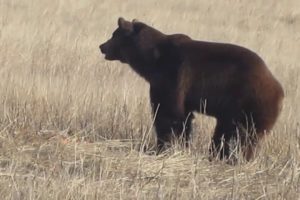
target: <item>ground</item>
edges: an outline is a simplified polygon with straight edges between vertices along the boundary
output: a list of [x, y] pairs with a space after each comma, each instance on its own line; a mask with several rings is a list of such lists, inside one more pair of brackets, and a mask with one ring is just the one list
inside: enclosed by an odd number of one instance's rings
[[[0, 5], [0, 183], [0, 196], [4, 199], [185, 199], [300, 199], [300, 194], [300, 91], [300, 68], [299, 64], [300, 46], [300, 2], [296, 0], [281, 2], [273, 0], [261, 1], [257, 0], [251, 1], [203, 1], [189, 0], [143, 1], [133, 0], [73, 1], [1, 0]], [[149, 149], [155, 145], [155, 136], [153, 128], [147, 83], [127, 66], [117, 62], [106, 62], [97, 47], [108, 38], [117, 25], [117, 20], [120, 15], [128, 19], [136, 18], [149, 24], [166, 33], [185, 33], [195, 39], [235, 43], [254, 50], [264, 59], [272, 72], [282, 84], [286, 95], [282, 113], [273, 131], [263, 142], [263, 146], [255, 160], [248, 163], [242, 162], [235, 166], [228, 165], [221, 161], [208, 162], [208, 153], [209, 143], [215, 123], [214, 119], [198, 115], [194, 123], [193, 143], [190, 149], [184, 149], [176, 146], [166, 154], [155, 156], [143, 153], [144, 146]]]

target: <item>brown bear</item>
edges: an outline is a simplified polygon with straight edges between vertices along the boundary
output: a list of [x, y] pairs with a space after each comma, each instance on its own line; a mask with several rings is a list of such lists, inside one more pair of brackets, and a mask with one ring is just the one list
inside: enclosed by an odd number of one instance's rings
[[192, 112], [196, 111], [216, 118], [217, 122], [210, 149], [211, 154], [220, 158], [229, 158], [231, 154], [231, 147], [232, 141], [236, 141], [247, 161], [253, 157], [258, 142], [273, 126], [281, 110], [284, 93], [280, 84], [271, 73], [264, 62], [257, 54], [246, 48], [232, 44], [197, 41], [183, 34], [167, 35], [143, 23], [134, 20], [131, 22], [119, 17], [118, 28], [112, 33], [112, 38], [99, 47], [107, 60], [118, 60], [128, 65], [150, 83], [150, 95], [155, 121], [158, 151], [162, 150], [169, 146], [173, 136], [184, 139], [188, 143], [191, 131], [191, 123], [194, 117]]

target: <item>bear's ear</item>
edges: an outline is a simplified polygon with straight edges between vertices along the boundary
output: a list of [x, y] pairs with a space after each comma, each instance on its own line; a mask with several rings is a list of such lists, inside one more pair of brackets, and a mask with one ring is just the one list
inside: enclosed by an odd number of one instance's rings
[[135, 19], [132, 21], [133, 29], [134, 33], [139, 33], [146, 25], [143, 23], [142, 23], [139, 21]]
[[118, 26], [122, 29], [129, 33], [131, 33], [133, 30], [133, 24], [130, 22], [125, 20], [124, 18], [120, 17], [118, 20]]
[[140, 21], [136, 19], [134, 19], [133, 18], [132, 23], [138, 23]]

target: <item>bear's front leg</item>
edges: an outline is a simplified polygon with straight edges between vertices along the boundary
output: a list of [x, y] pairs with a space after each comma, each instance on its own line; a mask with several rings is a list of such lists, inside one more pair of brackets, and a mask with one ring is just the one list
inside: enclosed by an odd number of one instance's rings
[[176, 119], [171, 119], [171, 117], [169, 116], [165, 116], [159, 111], [158, 110], [156, 114], [154, 117], [154, 121], [157, 138], [157, 149], [158, 153], [159, 153], [169, 148], [171, 145], [172, 137], [173, 139], [177, 130], [175, 130], [179, 128], [178, 123], [177, 121], [176, 123]]
[[183, 102], [182, 98], [184, 97], [179, 95], [175, 90], [163, 88], [159, 88], [151, 87], [150, 90], [151, 103], [153, 111], [155, 128], [156, 128], [157, 139], [157, 143], [158, 153], [170, 147], [171, 145], [171, 141], [174, 137], [177, 138], [183, 139], [183, 141], [187, 143], [189, 139], [189, 135], [191, 130], [191, 122], [194, 116], [191, 114], [186, 115], [184, 111], [185, 111]]
[[172, 139], [177, 138], [175, 139], [180, 139], [187, 148], [189, 145], [190, 136], [192, 128], [192, 121], [194, 117], [195, 116], [191, 113], [183, 118], [177, 118], [173, 116], [170, 116], [162, 114], [163, 113], [158, 110], [156, 114], [154, 119], [157, 136], [157, 141], [158, 151], [162, 151], [171, 146], [171, 143]]

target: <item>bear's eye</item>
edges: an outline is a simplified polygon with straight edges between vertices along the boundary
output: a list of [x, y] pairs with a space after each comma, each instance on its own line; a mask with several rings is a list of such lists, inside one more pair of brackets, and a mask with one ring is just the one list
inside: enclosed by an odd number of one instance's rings
[[123, 35], [121, 30], [119, 28], [117, 29], [113, 32], [112, 37], [121, 37]]
[[116, 30], [114, 33], [113, 31], [112, 37], [117, 37], [118, 34]]

